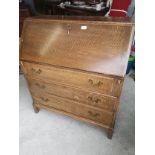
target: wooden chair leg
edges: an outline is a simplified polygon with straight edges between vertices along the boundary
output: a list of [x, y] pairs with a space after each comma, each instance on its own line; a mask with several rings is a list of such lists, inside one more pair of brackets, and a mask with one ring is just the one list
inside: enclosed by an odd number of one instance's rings
[[35, 113], [37, 113], [41, 110], [39, 108], [35, 106], [35, 103], [33, 103], [33, 108]]
[[107, 137], [110, 139], [112, 139], [113, 134], [113, 130], [112, 129], [108, 129], [107, 133]]

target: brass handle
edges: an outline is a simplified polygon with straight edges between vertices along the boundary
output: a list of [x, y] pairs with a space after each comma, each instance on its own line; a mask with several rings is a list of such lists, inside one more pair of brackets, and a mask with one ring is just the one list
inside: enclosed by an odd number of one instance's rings
[[94, 99], [90, 96], [88, 96], [88, 100], [91, 101]]
[[50, 101], [49, 100], [48, 98], [40, 97], [40, 99], [46, 102]]
[[37, 71], [33, 68], [31, 68], [31, 71], [33, 72]]
[[101, 81], [95, 82], [91, 79], [88, 80], [89, 84], [91, 84], [93, 86], [99, 86], [103, 85], [103, 81], [102, 83]]
[[100, 116], [100, 114], [98, 113], [93, 113], [92, 111], [88, 111], [89, 114], [94, 117]]
[[101, 99], [97, 98], [98, 99], [93, 99], [93, 97], [92, 96], [88, 96], [88, 100], [92, 102], [98, 103], [101, 102]]
[[31, 71], [35, 73], [39, 74], [43, 71], [41, 69], [35, 70], [37, 69], [31, 68]]
[[87, 81], [92, 85], [93, 85], [93, 81], [94, 80], [90, 79]]
[[96, 84], [99, 86], [100, 86], [104, 83], [100, 81]]
[[46, 88], [45, 85], [40, 85], [39, 83], [35, 83], [36, 87], [37, 85], [38, 87], [43, 89]]
[[95, 103], [97, 103], [101, 102], [101, 99], [97, 99], [96, 98]]

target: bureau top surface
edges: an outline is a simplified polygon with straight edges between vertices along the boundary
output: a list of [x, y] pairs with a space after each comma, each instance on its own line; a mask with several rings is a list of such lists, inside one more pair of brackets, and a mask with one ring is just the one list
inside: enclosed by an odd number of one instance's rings
[[107, 18], [99, 17], [95, 18], [91, 17], [82, 17], [84, 18], [76, 17], [73, 20], [73, 17], [54, 17], [52, 18], [30, 18], [25, 21], [21, 39], [20, 52], [20, 59], [23, 60], [42, 63], [52, 65], [82, 70], [99, 73], [110, 75], [119, 76], [123, 77], [125, 74], [132, 41], [132, 37], [134, 32], [134, 26], [132, 22], [128, 19], [116, 18]]

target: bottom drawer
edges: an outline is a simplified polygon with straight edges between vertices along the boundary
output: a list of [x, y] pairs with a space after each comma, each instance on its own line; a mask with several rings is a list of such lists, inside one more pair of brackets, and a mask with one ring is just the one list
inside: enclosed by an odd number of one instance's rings
[[103, 124], [111, 127], [112, 122], [113, 118], [113, 113], [93, 108], [86, 105], [80, 104], [82, 103], [75, 102], [71, 100], [59, 97], [53, 95], [45, 94], [33, 94], [34, 99], [38, 102], [45, 105], [50, 106], [56, 109], [65, 111], [66, 112], [82, 117], [98, 122], [102, 123]]

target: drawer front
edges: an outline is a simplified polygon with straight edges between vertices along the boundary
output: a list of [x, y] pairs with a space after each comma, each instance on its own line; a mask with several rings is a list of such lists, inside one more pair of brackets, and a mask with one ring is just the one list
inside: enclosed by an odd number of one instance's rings
[[92, 108], [89, 106], [83, 105], [77, 102], [67, 99], [61, 98], [53, 95], [45, 94], [47, 93], [42, 94], [36, 93], [34, 94], [33, 92], [33, 97], [38, 103], [46, 105], [54, 108], [60, 110], [73, 114], [78, 116], [92, 120], [98, 122], [105, 124], [103, 125], [111, 126], [113, 118], [113, 113], [95, 109], [96, 108]]
[[45, 92], [49, 94], [52, 94], [66, 98], [68, 98], [78, 102], [82, 102], [82, 103], [90, 105], [96, 107], [102, 108], [109, 111], [114, 111], [117, 103], [118, 102], [116, 97], [112, 97], [104, 95], [97, 93], [87, 91], [78, 89], [79, 88], [69, 87], [65, 85], [61, 85], [53, 83], [49, 83], [44, 81], [28, 78], [29, 84], [32, 92], [38, 92], [36, 91]]
[[56, 82], [57, 83], [61, 83], [72, 86], [88, 90], [93, 91], [94, 91], [114, 96], [113, 91], [114, 79], [112, 78], [99, 75], [85, 73], [85, 72], [74, 71], [72, 70], [46, 66], [35, 64], [31, 63], [23, 62], [24, 69], [26, 73], [26, 74], [32, 77], [40, 79], [45, 79], [45, 78], [50, 81]]

